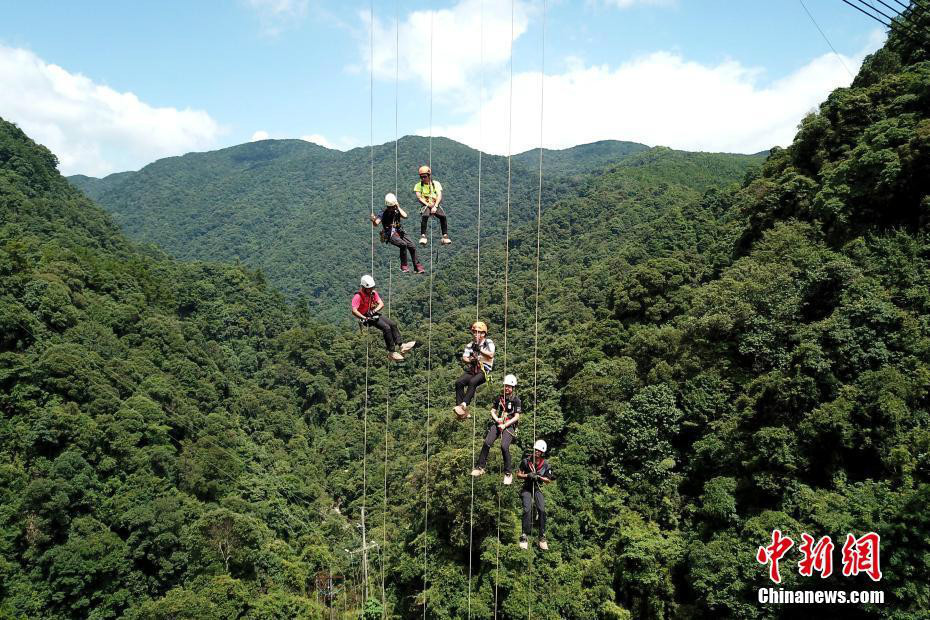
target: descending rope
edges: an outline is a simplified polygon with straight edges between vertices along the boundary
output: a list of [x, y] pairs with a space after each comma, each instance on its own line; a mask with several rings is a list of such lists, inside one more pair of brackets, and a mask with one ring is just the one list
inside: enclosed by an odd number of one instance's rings
[[[540, 129], [539, 164], [536, 223], [535, 288], [534, 307], [533, 396], [533, 442], [534, 446], [537, 439], [538, 373], [538, 340], [540, 280], [539, 276], [541, 236], [541, 201], [543, 182], [543, 148], [544, 110], [545, 54], [547, 0], [543, 0], [541, 44], [540, 99]], [[528, 620], [532, 620], [532, 596], [528, 596]], [[533, 566], [531, 554], [529, 570], [530, 582], [532, 581]], [[531, 502], [532, 510], [535, 510], [536, 502], [535, 495]]]
[[[484, 28], [483, 2], [480, 2], [480, 33], [479, 37], [481, 78], [481, 87], [479, 91], [479, 139], [478, 158], [478, 193], [477, 216], [476, 249], [476, 280], [475, 303], [475, 321], [479, 321], [480, 303], [480, 270], [481, 206], [482, 156], [482, 137], [483, 87], [483, 40]], [[474, 495], [475, 476], [471, 476], [470, 481], [469, 541], [469, 559], [468, 592], [467, 607], [469, 620], [471, 617], [471, 605], [473, 566]], [[477, 415], [471, 417], [473, 421], [471, 446], [472, 470], [476, 467], [475, 452], [475, 440]]]
[[[508, 154], [507, 163], [508, 167], [506, 209], [505, 250], [504, 289], [503, 359], [504, 373], [506, 377], [508, 366], [508, 338], [509, 304], [509, 239], [511, 216], [512, 178], [512, 151], [513, 87], [513, 57], [514, 23], [515, 1], [511, 0], [511, 25], [509, 49], [510, 62], [508, 120]], [[500, 490], [498, 487], [497, 500], [497, 513], [495, 574], [494, 595], [494, 618], [497, 618], [499, 599], [500, 536], [500, 525], [502, 509], [502, 502]]]
[[[426, 442], [426, 465], [424, 519], [424, 566], [423, 589], [423, 618], [426, 619], [428, 602], [427, 588], [428, 580], [428, 534], [429, 512], [429, 468], [430, 462], [429, 429], [431, 413], [431, 346], [432, 324], [432, 299], [434, 270], [433, 225], [432, 218], [430, 218], [429, 252], [430, 256], [429, 283], [427, 357], [427, 417], [425, 430]], [[434, 11], [430, 10], [430, 62], [430, 96], [429, 119], [429, 149], [428, 166], [432, 168], [433, 100], [433, 63]]]
[[[381, 577], [382, 611], [382, 618], [387, 618], [385, 571], [385, 566], [387, 562], [387, 529], [388, 465], [389, 444], [390, 436], [390, 389], [391, 383], [389, 379], [386, 386], [385, 422], [384, 471], [382, 519]], [[398, 95], [399, 83], [399, 0], [396, 0], [395, 5], [395, 158], [395, 196], [398, 196], [398, 119], [399, 99]], [[392, 295], [392, 277], [393, 271], [388, 263], [387, 269], [389, 278], [387, 312], [389, 318], [391, 317]]]
[[[365, 380], [365, 394], [363, 424], [363, 500], [361, 512], [362, 536], [362, 558], [364, 585], [363, 589], [364, 599], [368, 599], [367, 529], [366, 519], [367, 499], [367, 443], [368, 429], [367, 420], [369, 393], [370, 354], [370, 330], [366, 329], [366, 357]], [[372, 0], [370, 4], [370, 77], [369, 119], [370, 129], [370, 215], [374, 217], [374, 177], [373, 112], [373, 85], [374, 9]], [[371, 246], [370, 263], [370, 271], [374, 278], [374, 227], [370, 227]]]

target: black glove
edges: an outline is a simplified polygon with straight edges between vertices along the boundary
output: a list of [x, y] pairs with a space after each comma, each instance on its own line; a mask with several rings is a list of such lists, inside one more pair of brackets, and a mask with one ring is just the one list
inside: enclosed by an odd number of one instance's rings
[[531, 480], [536, 481], [539, 479], [539, 478], [538, 474], [534, 472], [530, 472], [527, 477]]

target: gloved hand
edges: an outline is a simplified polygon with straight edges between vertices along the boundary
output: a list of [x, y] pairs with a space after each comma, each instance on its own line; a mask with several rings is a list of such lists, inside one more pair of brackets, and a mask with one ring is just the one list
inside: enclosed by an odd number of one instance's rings
[[530, 480], [537, 481], [539, 478], [538, 474], [534, 472], [530, 472], [527, 476]]

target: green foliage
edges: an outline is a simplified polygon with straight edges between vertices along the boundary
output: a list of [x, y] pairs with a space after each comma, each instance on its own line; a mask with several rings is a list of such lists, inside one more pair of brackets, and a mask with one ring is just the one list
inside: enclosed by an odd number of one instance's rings
[[[787, 617], [797, 610], [758, 604], [755, 590], [770, 583], [754, 555], [776, 527], [799, 542], [801, 531], [842, 541], [847, 533], [880, 532], [884, 578], [802, 578], [788, 559], [781, 564], [786, 589], [885, 589], [886, 605], [854, 610], [869, 617], [918, 618], [930, 604], [930, 521], [930, 237], [926, 229], [930, 84], [926, 51], [892, 34], [889, 45], [870, 57], [851, 87], [834, 92], [786, 149], [774, 149], [759, 170], [747, 169], [754, 158], [633, 148], [614, 161], [615, 143], [553, 154], [540, 228], [539, 297], [536, 293], [536, 231], [531, 172], [521, 167], [509, 247], [504, 246], [502, 162], [489, 157], [488, 211], [483, 212], [479, 310], [499, 348], [497, 366], [465, 423], [452, 419], [452, 385], [476, 300], [470, 224], [464, 216], [453, 251], [436, 258], [432, 299], [422, 279], [395, 289], [391, 309], [405, 336], [430, 341], [429, 403], [426, 407], [427, 357], [417, 348], [404, 365], [386, 367], [377, 335], [314, 322], [242, 265], [179, 262], [126, 241], [102, 212], [56, 174], [54, 157], [6, 122], [0, 128], [0, 617], [313, 618], [335, 609], [356, 617], [462, 617], [524, 617], [556, 618]], [[301, 143], [271, 141], [157, 163], [137, 173], [77, 182], [106, 202], [131, 230], [188, 258], [196, 240], [203, 257], [230, 258], [231, 247], [290, 294], [314, 295], [314, 312], [331, 317], [353, 285], [368, 235], [362, 194], [335, 171], [366, 179], [367, 150], [338, 154]], [[485, 477], [468, 476], [504, 371], [518, 374], [525, 410], [512, 452], [518, 459], [538, 436], [547, 439], [557, 481], [545, 487], [550, 552], [518, 549], [520, 505], [515, 488], [500, 485], [501, 455], [495, 445]], [[440, 139], [435, 162], [462, 205], [473, 195], [471, 152]], [[339, 269], [319, 278], [320, 254], [294, 250], [297, 233], [343, 253]], [[197, 225], [184, 229], [164, 207], [169, 197], [185, 208], [200, 204]], [[391, 153], [376, 148], [377, 183], [393, 186]], [[401, 160], [411, 167], [423, 148], [418, 139], [405, 139]], [[355, 205], [353, 218], [310, 195]], [[317, 586], [331, 574], [346, 577], [331, 592]], [[368, 554], [361, 553], [363, 505]], [[534, 164], [531, 153], [518, 156], [517, 166]], [[331, 245], [311, 235], [336, 234]], [[296, 194], [270, 191], [288, 183]], [[271, 232], [288, 243], [267, 244]]]

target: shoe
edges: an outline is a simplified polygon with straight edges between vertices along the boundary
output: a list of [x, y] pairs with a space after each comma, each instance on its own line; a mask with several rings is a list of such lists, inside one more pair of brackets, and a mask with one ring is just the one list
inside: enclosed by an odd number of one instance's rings
[[513, 476], [511, 473], [507, 473], [504, 477], [503, 482], [504, 485], [511, 485], [513, 480]]
[[454, 412], [457, 417], [461, 420], [466, 419], [467, 414], [461, 405], [456, 405], [454, 408]]
[[416, 341], [408, 341], [410, 342], [403, 343], [400, 348], [400, 353], [405, 354], [415, 347], [417, 345]]
[[420, 274], [426, 273], [425, 272], [425, 270], [422, 264], [418, 263], [416, 263], [414, 269], [415, 273]]
[[390, 360], [397, 362], [402, 361], [404, 360], [404, 356], [400, 353], [395, 351], [395, 352], [390, 353], [388, 356]]
[[538, 545], [540, 549], [545, 551], [549, 549], [548, 544], [545, 538], [541, 538], [538, 542]]
[[409, 273], [410, 271], [410, 267], [406, 264], [402, 264], [400, 268], [400, 271], [404, 273]]
[[427, 245], [428, 242], [425, 234], [421, 234], [419, 241], [419, 244], [423, 246]]
[[441, 243], [444, 245], [448, 245], [452, 243], [452, 240], [448, 237], [447, 233], [446, 235], [443, 235], [441, 239]]
[[480, 467], [477, 467], [471, 471], [471, 475], [475, 477], [481, 476], [485, 473], [485, 469]]
[[519, 542], [519, 547], [524, 550], [528, 549], [528, 543], [527, 536], [525, 535], [521, 535]]

